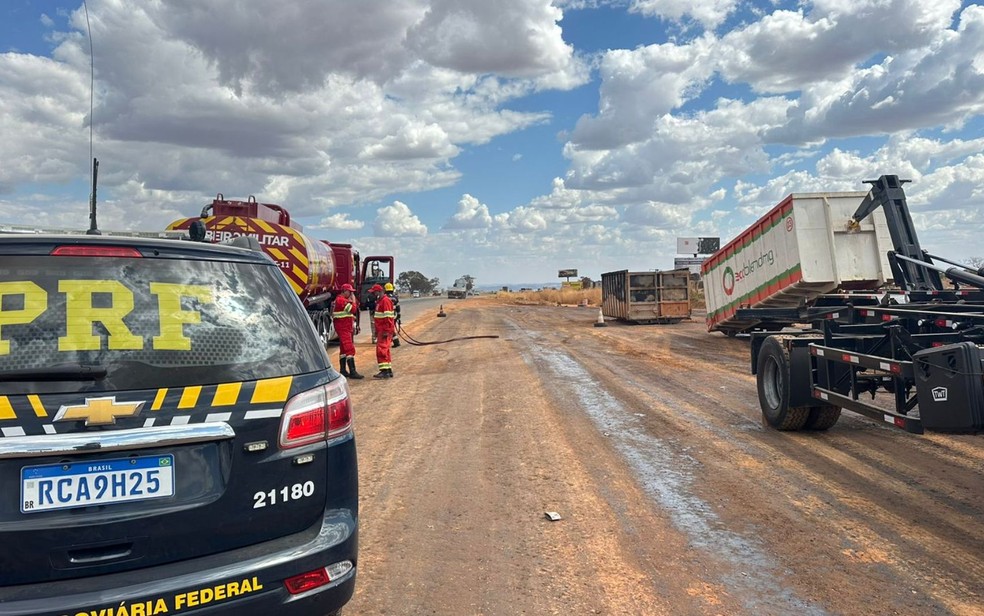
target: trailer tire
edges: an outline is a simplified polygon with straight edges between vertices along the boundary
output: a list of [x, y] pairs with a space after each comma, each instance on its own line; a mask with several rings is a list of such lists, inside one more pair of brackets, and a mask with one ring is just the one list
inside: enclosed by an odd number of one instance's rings
[[822, 431], [828, 430], [836, 424], [841, 415], [841, 408], [833, 405], [825, 405], [827, 406], [814, 407], [809, 410], [809, 416], [803, 428], [807, 430]]
[[766, 422], [773, 428], [783, 431], [802, 430], [810, 416], [810, 407], [789, 407], [791, 382], [790, 378], [791, 358], [784, 341], [792, 337], [779, 335], [766, 337], [759, 353], [757, 367], [757, 387], [761, 409]]

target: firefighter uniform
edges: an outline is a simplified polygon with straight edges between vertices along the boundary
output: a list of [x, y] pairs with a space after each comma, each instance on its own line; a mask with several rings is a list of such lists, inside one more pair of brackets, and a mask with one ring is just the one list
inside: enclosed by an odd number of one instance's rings
[[357, 379], [364, 378], [357, 371], [355, 365], [356, 349], [354, 343], [354, 333], [358, 311], [356, 300], [353, 295], [354, 288], [348, 284], [344, 284], [341, 291], [334, 301], [332, 317], [334, 327], [339, 339], [339, 353], [340, 373], [350, 378]]
[[395, 313], [393, 304], [390, 298], [382, 293], [383, 289], [380, 285], [374, 285], [370, 291], [378, 294], [374, 316], [377, 338], [376, 355], [379, 371], [373, 378], [392, 378], [393, 374], [391, 362], [391, 344], [396, 330], [395, 325]]
[[[399, 329], [401, 322], [401, 309], [399, 299], [395, 292], [395, 288], [393, 284], [387, 282], [384, 286], [384, 291], [386, 296], [389, 297], [392, 303], [395, 317], [395, 322], [397, 330]], [[392, 348], [396, 348], [400, 346], [400, 339], [397, 331], [394, 335], [392, 342]]]

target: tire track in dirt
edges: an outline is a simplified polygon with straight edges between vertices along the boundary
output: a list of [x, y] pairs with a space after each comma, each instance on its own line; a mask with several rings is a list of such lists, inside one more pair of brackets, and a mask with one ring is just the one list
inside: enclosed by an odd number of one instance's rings
[[[901, 443], [919, 448], [942, 449], [937, 441], [924, 444], [918, 438], [881, 428], [873, 432], [883, 448], [856, 446], [854, 436], [840, 436], [832, 448], [826, 435], [783, 435], [770, 431], [747, 431], [752, 442], [727, 455], [719, 455], [718, 448], [728, 451], [727, 435], [734, 433], [719, 418], [693, 405], [693, 379], [685, 376], [706, 372], [705, 367], [693, 365], [685, 372], [664, 362], [649, 367], [633, 364], [649, 351], [640, 351], [626, 363], [619, 375], [628, 388], [645, 389], [653, 406], [662, 411], [659, 433], [666, 433], [667, 412], [683, 431], [708, 430], [715, 434], [714, 451], [718, 470], [729, 471], [723, 460], [734, 455], [762, 456], [780, 466], [787, 497], [799, 482], [818, 487], [815, 494], [804, 494], [799, 504], [812, 504], [812, 518], [828, 525], [842, 521], [841, 528], [854, 527], [849, 535], [857, 545], [843, 548], [845, 555], [862, 555], [867, 560], [878, 554], [877, 562], [891, 565], [895, 571], [883, 581], [888, 589], [898, 582], [893, 576], [901, 574], [942, 603], [933, 608], [931, 602], [903, 596], [898, 609], [932, 610], [938, 613], [975, 613], [980, 602], [972, 580], [981, 580], [981, 504], [972, 505], [972, 491], [949, 492], [961, 504], [943, 523], [934, 518], [931, 532], [908, 522], [913, 511], [925, 520], [940, 508], [933, 497], [939, 490], [926, 488], [918, 480], [898, 481], [907, 471], [892, 466], [888, 455], [873, 465], [856, 451], [841, 455], [837, 447], [857, 448], [861, 451], [891, 451]], [[726, 402], [714, 396], [699, 395], [706, 408], [719, 409]], [[666, 340], [647, 346], [657, 358], [672, 345]], [[963, 476], [965, 485], [982, 487], [980, 471]], [[760, 483], [739, 477], [754, 492], [759, 485], [775, 486], [776, 472], [772, 472], [773, 483]], [[585, 349], [585, 363], [593, 366], [598, 354]], [[579, 352], [589, 345], [571, 342], [568, 349]], [[652, 378], [643, 382], [635, 376], [648, 371]], [[754, 462], [743, 460], [742, 469], [756, 468]], [[802, 523], [790, 517], [785, 524], [803, 527]], [[957, 449], [973, 448], [970, 442], [959, 443]], [[754, 399], [754, 380], [746, 388]], [[968, 465], [949, 469], [960, 474]], [[869, 613], [884, 613], [884, 604]], [[680, 393], [674, 397], [667, 398], [667, 391]], [[859, 488], [865, 497], [856, 497]], [[870, 441], [868, 433], [860, 437]], [[768, 494], [761, 501], [768, 503]]]
[[[352, 389], [358, 408], [357, 423], [363, 492], [360, 580], [351, 610], [367, 614], [471, 613], [496, 614], [604, 613], [620, 605], [622, 613], [673, 613], [658, 597], [644, 589], [645, 576], [619, 556], [617, 533], [596, 532], [614, 525], [614, 516], [605, 512], [606, 504], [585, 485], [574, 448], [548, 437], [557, 431], [552, 414], [539, 405], [540, 385], [519, 358], [519, 351], [509, 342], [490, 347], [486, 340], [414, 349], [412, 356], [401, 349], [394, 357], [395, 378], [384, 383], [354, 383]], [[421, 338], [436, 339], [491, 329], [483, 322], [426, 321], [413, 323]], [[565, 521], [554, 525], [542, 518], [544, 509], [555, 507], [565, 512]], [[405, 412], [407, 401], [415, 401], [416, 412]], [[593, 576], [591, 586], [583, 583], [587, 572]]]
[[582, 411], [594, 421], [599, 430], [609, 436], [650, 495], [663, 510], [667, 511], [673, 523], [687, 538], [688, 544], [702, 551], [708, 560], [723, 562], [715, 582], [722, 586], [728, 594], [735, 596], [748, 614], [775, 613], [822, 614], [824, 610], [803, 600], [788, 588], [777, 587], [771, 583], [777, 573], [778, 565], [759, 545], [755, 538], [727, 528], [708, 504], [693, 491], [698, 463], [684, 451], [645, 431], [635, 417], [572, 357], [545, 345], [540, 335], [530, 334], [535, 340], [530, 361], [542, 361], [563, 380], [573, 383]]

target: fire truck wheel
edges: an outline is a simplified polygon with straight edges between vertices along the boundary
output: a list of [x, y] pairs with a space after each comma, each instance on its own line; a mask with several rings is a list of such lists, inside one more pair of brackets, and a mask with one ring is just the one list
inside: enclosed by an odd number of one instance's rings
[[806, 430], [823, 431], [827, 430], [835, 425], [841, 416], [841, 408], [836, 406], [828, 405], [826, 406], [814, 407], [809, 410], [809, 415], [804, 427]]
[[333, 324], [330, 318], [322, 317], [317, 320], [317, 330], [323, 345], [327, 350], [330, 340], [334, 337]]
[[760, 404], [766, 422], [775, 429], [786, 431], [802, 430], [810, 415], [810, 407], [789, 407], [791, 382], [790, 375], [791, 360], [788, 349], [784, 343], [791, 336], [769, 336], [764, 342], [759, 354], [757, 368], [757, 386]]

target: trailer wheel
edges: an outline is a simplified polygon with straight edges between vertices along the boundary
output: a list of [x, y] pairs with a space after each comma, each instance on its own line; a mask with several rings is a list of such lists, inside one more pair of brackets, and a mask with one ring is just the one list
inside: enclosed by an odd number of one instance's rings
[[804, 426], [806, 430], [824, 431], [834, 426], [841, 416], [841, 408], [836, 406], [828, 405], [827, 406], [815, 407], [809, 409], [809, 415]]
[[757, 368], [757, 386], [761, 410], [767, 423], [774, 428], [784, 431], [793, 431], [802, 429], [810, 416], [810, 407], [790, 407], [790, 371], [791, 361], [789, 352], [783, 342], [792, 336], [769, 336], [765, 340], [759, 353]]

